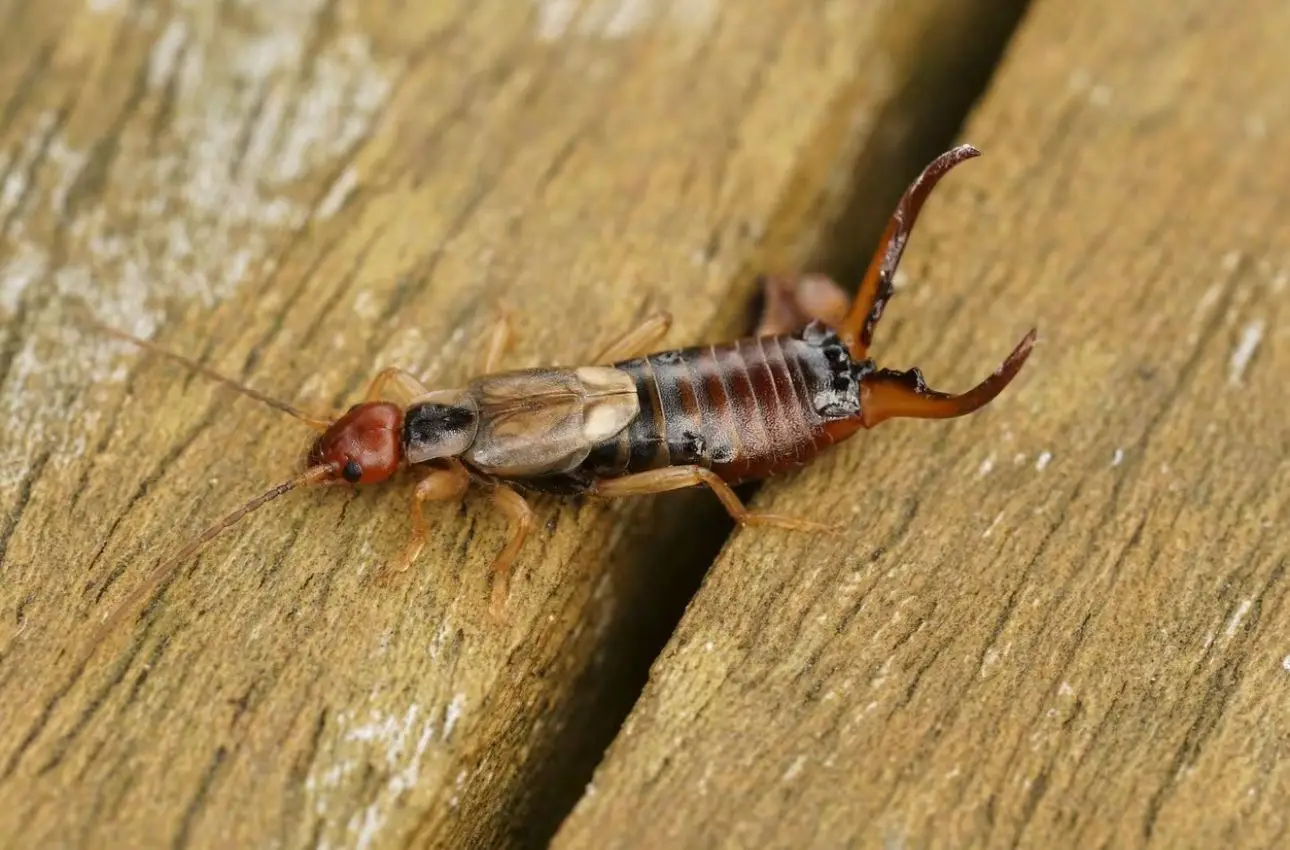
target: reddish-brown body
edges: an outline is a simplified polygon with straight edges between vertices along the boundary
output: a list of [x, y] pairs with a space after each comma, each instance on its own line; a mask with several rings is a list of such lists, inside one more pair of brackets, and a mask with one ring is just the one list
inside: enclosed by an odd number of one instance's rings
[[873, 332], [893, 291], [892, 280], [913, 224], [930, 190], [948, 170], [979, 152], [963, 145], [938, 157], [902, 196], [853, 302], [831, 281], [815, 275], [789, 282], [766, 280], [768, 303], [757, 335], [733, 342], [645, 354], [665, 334], [671, 318], [658, 314], [615, 342], [588, 366], [496, 372], [506, 334], [494, 335], [482, 374], [461, 389], [432, 391], [398, 366], [382, 370], [369, 385], [365, 400], [337, 418], [311, 416], [185, 358], [115, 331], [305, 422], [320, 432], [307, 456], [307, 470], [240, 506], [150, 573], [117, 616], [162, 584], [184, 558], [249, 512], [299, 486], [326, 483], [379, 484], [408, 466], [421, 473], [412, 496], [413, 533], [399, 569], [406, 568], [419, 554], [428, 533], [421, 503], [459, 498], [474, 481], [491, 488], [494, 502], [510, 520], [511, 539], [494, 563], [494, 611], [506, 601], [508, 569], [534, 522], [531, 509], [514, 487], [564, 494], [588, 492], [608, 498], [657, 493], [697, 486], [709, 487], [737, 523], [807, 531], [830, 530], [813, 520], [747, 510], [730, 485], [797, 469], [858, 430], [895, 417], [938, 419], [966, 415], [989, 403], [1013, 380], [1031, 352], [1033, 330], [995, 372], [967, 392], [952, 395], [929, 389], [917, 369], [901, 372], [877, 368], [867, 355]]
[[731, 343], [687, 348], [615, 363], [614, 367], [630, 374], [637, 383], [640, 414], [621, 434], [596, 446], [577, 475], [544, 482], [553, 490], [577, 489], [578, 481], [617, 477], [670, 466], [698, 466], [709, 469], [729, 484], [771, 476], [804, 466], [826, 448], [847, 437], [860, 427], [859, 379], [873, 368], [869, 361], [853, 362], [838, 336], [817, 324], [800, 332], [746, 338]]

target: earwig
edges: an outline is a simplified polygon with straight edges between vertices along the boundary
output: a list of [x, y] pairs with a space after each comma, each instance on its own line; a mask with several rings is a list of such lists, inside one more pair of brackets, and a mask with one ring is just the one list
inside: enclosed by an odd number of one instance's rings
[[430, 391], [412, 374], [392, 366], [374, 377], [363, 400], [336, 418], [311, 416], [183, 357], [118, 331], [109, 332], [176, 361], [297, 418], [320, 432], [309, 450], [304, 471], [242, 505], [158, 566], [104, 622], [100, 635], [168, 581], [178, 566], [213, 538], [262, 505], [300, 486], [327, 483], [374, 486], [408, 467], [420, 473], [411, 500], [412, 537], [392, 571], [405, 571], [422, 551], [428, 530], [423, 503], [459, 499], [473, 482], [491, 488], [494, 503], [510, 521], [510, 539], [493, 564], [492, 612], [498, 616], [507, 598], [509, 572], [534, 522], [521, 490], [560, 495], [629, 496], [708, 486], [738, 524], [825, 533], [835, 527], [802, 518], [748, 510], [731, 487], [803, 467], [828, 447], [891, 418], [942, 419], [966, 415], [988, 404], [1011, 382], [1027, 360], [1036, 336], [1032, 328], [995, 372], [969, 391], [955, 395], [929, 389], [918, 369], [901, 372], [877, 367], [867, 353], [893, 289], [893, 277], [925, 199], [947, 171], [980, 152], [964, 144], [937, 157], [903, 193], [853, 301], [831, 279], [813, 274], [794, 280], [763, 278], [767, 303], [755, 335], [733, 342], [648, 353], [668, 332], [671, 317], [661, 312], [617, 340], [585, 367], [495, 371], [506, 346], [505, 323], [493, 337], [482, 374], [459, 389]]

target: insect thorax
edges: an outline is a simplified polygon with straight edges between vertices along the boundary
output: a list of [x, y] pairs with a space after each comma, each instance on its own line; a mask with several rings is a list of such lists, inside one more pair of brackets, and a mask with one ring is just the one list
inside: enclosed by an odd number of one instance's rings
[[446, 457], [456, 457], [466, 451], [475, 440], [479, 422], [478, 412], [472, 398], [467, 393], [455, 393], [440, 400], [426, 400], [415, 402], [405, 410], [402, 437], [404, 457], [407, 462], [415, 464]]

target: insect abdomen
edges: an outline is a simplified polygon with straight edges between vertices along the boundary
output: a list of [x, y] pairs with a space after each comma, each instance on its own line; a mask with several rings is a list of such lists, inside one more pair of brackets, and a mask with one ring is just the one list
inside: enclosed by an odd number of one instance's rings
[[640, 413], [620, 435], [596, 446], [582, 467], [597, 477], [613, 477], [667, 466], [698, 465], [711, 469], [729, 483], [760, 478], [802, 466], [843, 435], [831, 424], [854, 418], [859, 411], [857, 369], [839, 339], [821, 325], [813, 325], [798, 334], [743, 339], [729, 344], [682, 349], [613, 364], [636, 382]]

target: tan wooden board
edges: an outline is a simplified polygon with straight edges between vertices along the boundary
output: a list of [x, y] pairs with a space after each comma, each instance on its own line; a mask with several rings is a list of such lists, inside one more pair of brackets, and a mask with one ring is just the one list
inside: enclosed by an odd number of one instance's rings
[[801, 474], [762, 490], [757, 506], [818, 519], [851, 519], [839, 541], [750, 530], [738, 534], [717, 561], [652, 673], [645, 691], [554, 848], [1128, 847], [1285, 847], [1290, 795], [1290, 621], [1285, 574], [1290, 553], [1290, 310], [1290, 103], [1286, 91], [1290, 7], [1278, 2], [1038, 2], [1030, 7], [993, 84], [961, 135], [986, 152], [944, 181], [906, 252], [906, 281], [878, 333], [874, 353], [889, 366], [923, 365], [930, 384], [953, 391], [984, 375], [1032, 322], [1042, 338], [1022, 376], [994, 405], [967, 421], [886, 423]]
[[666, 610], [718, 546], [725, 527], [706, 493], [609, 505], [536, 499], [540, 530], [518, 566], [505, 628], [487, 620], [488, 569], [504, 527], [483, 496], [430, 512], [435, 532], [416, 568], [387, 587], [372, 580], [408, 534], [407, 489], [293, 494], [253, 517], [184, 568], [154, 604], [81, 666], [80, 650], [95, 624], [164, 555], [225, 511], [293, 470], [309, 434], [301, 425], [96, 333], [78, 319], [80, 307], [300, 404], [318, 409], [347, 403], [380, 366], [401, 364], [438, 386], [464, 380], [501, 305], [511, 310], [520, 335], [509, 365], [579, 361], [653, 308], [675, 312], [675, 343], [729, 336], [745, 323], [756, 267], [792, 267], [814, 250], [858, 179], [893, 193], [895, 174], [961, 111], [962, 85], [1008, 18], [997, 4], [920, 0], [893, 8], [852, 0], [756, 3], [511, 2], [409, 4], [311, 0], [250, 3], [90, 1], [0, 4], [0, 428], [0, 835], [8, 846], [489, 847], [539, 840], [571, 802], [625, 709]]

